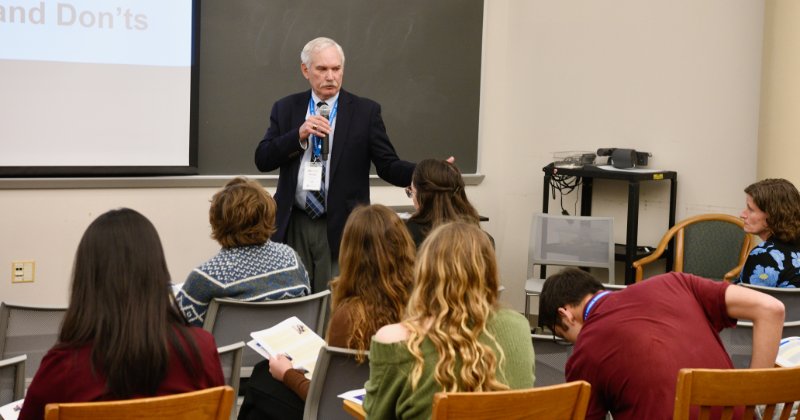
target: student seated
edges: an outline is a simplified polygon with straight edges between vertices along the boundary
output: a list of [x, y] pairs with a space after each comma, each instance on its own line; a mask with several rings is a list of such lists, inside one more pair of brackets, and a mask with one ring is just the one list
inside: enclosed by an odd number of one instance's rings
[[191, 272], [176, 297], [180, 308], [186, 317], [193, 325], [202, 326], [210, 302], [215, 298], [227, 298], [248, 301], [262, 301], [293, 298], [310, 294], [309, 279], [301, 260], [293, 249], [284, 244], [273, 242], [268, 238], [275, 232], [276, 203], [259, 183], [239, 176], [229, 182], [213, 196], [209, 213], [212, 236], [222, 247], [218, 254]]
[[800, 194], [793, 184], [784, 179], [764, 179], [745, 188], [746, 198], [746, 206], [740, 215], [744, 222], [744, 232], [758, 236], [763, 242], [751, 250], [740, 275], [738, 282], [771, 287], [800, 287]]
[[474, 223], [452, 222], [434, 229], [422, 244], [415, 269], [415, 282], [404, 321], [381, 328], [373, 339], [370, 349], [370, 376], [366, 386], [364, 406], [368, 419], [427, 419], [431, 417], [433, 394], [442, 391], [489, 391], [530, 388], [534, 383], [534, 354], [528, 321], [516, 311], [500, 309], [497, 302], [499, 282], [494, 250], [487, 235]]
[[43, 419], [45, 404], [125, 399], [181, 393], [225, 385], [215, 341], [209, 333], [199, 328], [190, 327], [177, 307], [170, 287], [170, 278], [159, 237], [151, 222], [133, 209], [111, 210], [100, 216], [88, 227], [79, 244], [74, 263], [70, 302], [61, 327], [57, 344], [45, 355], [28, 389], [19, 420]]
[[[453, 221], [464, 221], [478, 226], [480, 221], [479, 214], [469, 201], [465, 192], [465, 185], [460, 171], [454, 164], [446, 160], [434, 159], [426, 159], [418, 163], [413, 173], [411, 185], [406, 188], [406, 193], [412, 200], [415, 211], [407, 221], [406, 225], [417, 247], [419, 246], [431, 230], [441, 224]], [[490, 237], [493, 246], [495, 241]]]
[[601, 283], [590, 274], [577, 268], [568, 268], [546, 278], [539, 300], [539, 324], [575, 345], [565, 367], [566, 381], [585, 380], [591, 384], [591, 395], [586, 419], [604, 420], [609, 411], [615, 420], [672, 419], [678, 373], [681, 368], [733, 369], [733, 364], [719, 337], [719, 330], [736, 326], [737, 318], [754, 321], [751, 368], [768, 368], [774, 366], [782, 331], [784, 308], [782, 303], [766, 294], [724, 282], [717, 282], [685, 273], [672, 272], [656, 276], [618, 291], [605, 291]]
[[[340, 275], [330, 283], [332, 294], [332, 311], [326, 339], [328, 345], [359, 350], [365, 353], [368, 349], [371, 338], [380, 327], [399, 321], [407, 303], [413, 277], [413, 267], [416, 250], [410, 237], [399, 217], [390, 209], [380, 204], [356, 208], [349, 216], [344, 229], [339, 257]], [[248, 390], [239, 414], [239, 419], [301, 419], [310, 382], [300, 370], [293, 369], [292, 363], [284, 356], [280, 355], [256, 365], [248, 385]], [[366, 362], [363, 354], [358, 361]]]

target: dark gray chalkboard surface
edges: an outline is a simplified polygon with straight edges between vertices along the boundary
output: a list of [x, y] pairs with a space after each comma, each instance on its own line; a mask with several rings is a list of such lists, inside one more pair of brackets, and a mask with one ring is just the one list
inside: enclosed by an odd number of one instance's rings
[[199, 128], [198, 163], [200, 175], [259, 174], [253, 162], [254, 149], [266, 131], [271, 106], [278, 98], [310, 88], [301, 74], [299, 54], [305, 43], [317, 36], [330, 36], [342, 45], [346, 57], [343, 87], [352, 93], [379, 101], [388, 133], [401, 159], [416, 161], [429, 157], [456, 156], [458, 165], [465, 174], [477, 173], [478, 127], [480, 90], [483, 0], [201, 0], [199, 70]]

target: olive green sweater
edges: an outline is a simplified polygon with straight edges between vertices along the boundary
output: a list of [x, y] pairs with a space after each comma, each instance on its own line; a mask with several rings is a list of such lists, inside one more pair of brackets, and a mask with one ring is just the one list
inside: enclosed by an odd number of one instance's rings
[[[414, 359], [406, 347], [406, 341], [388, 344], [377, 342], [373, 339], [370, 349], [370, 377], [365, 386], [367, 394], [364, 401], [364, 407], [368, 419], [429, 419], [431, 415], [433, 395], [443, 390], [433, 377], [438, 356], [430, 339], [426, 338], [421, 347], [425, 363], [422, 376], [415, 390], [411, 389], [410, 374], [414, 366]], [[534, 355], [528, 321], [520, 314], [507, 309], [501, 309], [488, 319], [487, 328], [494, 336], [505, 355], [505, 360], [496, 373], [498, 380], [506, 384], [512, 389], [521, 389], [533, 387], [534, 381]], [[480, 341], [489, 342], [485, 336]]]

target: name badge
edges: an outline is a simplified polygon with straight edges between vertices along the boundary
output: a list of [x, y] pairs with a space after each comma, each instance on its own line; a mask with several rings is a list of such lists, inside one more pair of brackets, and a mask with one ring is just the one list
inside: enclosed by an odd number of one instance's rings
[[321, 191], [321, 185], [324, 166], [319, 162], [306, 162], [304, 167], [303, 190], [310, 191]]

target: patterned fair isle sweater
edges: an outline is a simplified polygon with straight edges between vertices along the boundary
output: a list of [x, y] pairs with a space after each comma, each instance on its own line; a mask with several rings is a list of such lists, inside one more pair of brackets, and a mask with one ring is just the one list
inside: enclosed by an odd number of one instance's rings
[[268, 240], [265, 244], [221, 249], [217, 255], [191, 272], [183, 286], [176, 296], [177, 303], [191, 324], [201, 327], [209, 304], [213, 298], [228, 298], [245, 301], [262, 301], [294, 298], [310, 294], [309, 278], [304, 266], [295, 251], [291, 247]]

